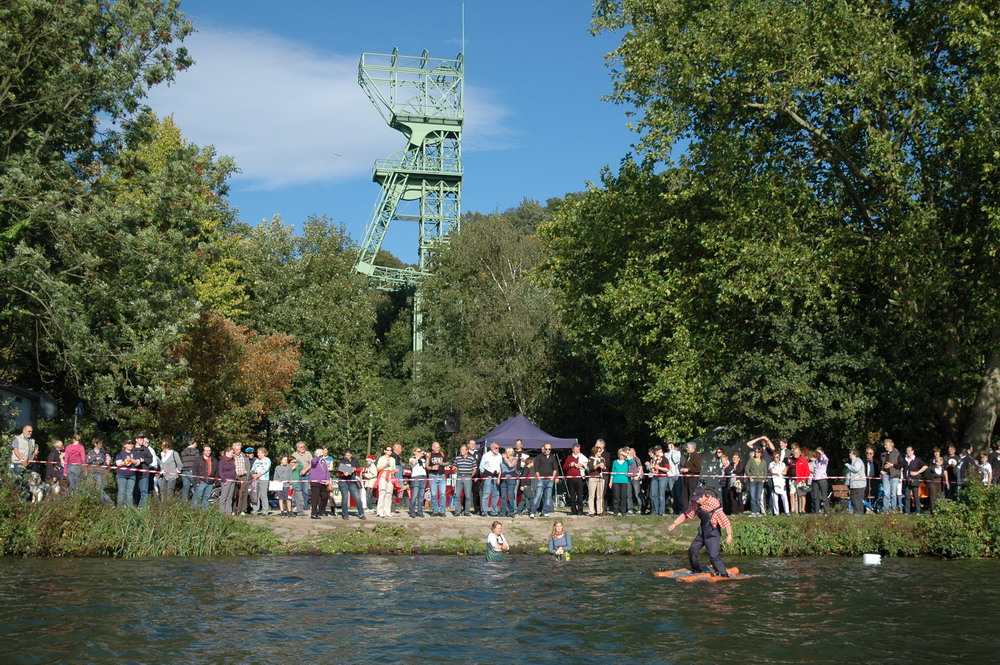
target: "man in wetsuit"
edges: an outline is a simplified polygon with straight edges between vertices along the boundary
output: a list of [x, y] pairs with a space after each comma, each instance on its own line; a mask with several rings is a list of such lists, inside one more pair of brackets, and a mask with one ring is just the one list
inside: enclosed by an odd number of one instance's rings
[[728, 576], [727, 568], [721, 558], [721, 528], [726, 530], [726, 544], [732, 544], [732, 527], [719, 502], [712, 494], [702, 488], [696, 488], [691, 496], [691, 500], [686, 510], [669, 526], [668, 530], [672, 531], [687, 519], [698, 516], [700, 520], [699, 529], [688, 551], [691, 568], [696, 574], [701, 572], [699, 557], [700, 550], [704, 547], [708, 550], [710, 561], [719, 576]]

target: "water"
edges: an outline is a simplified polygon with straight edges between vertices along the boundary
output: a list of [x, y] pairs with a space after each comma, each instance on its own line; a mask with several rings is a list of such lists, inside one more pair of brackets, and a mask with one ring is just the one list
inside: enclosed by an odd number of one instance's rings
[[726, 560], [761, 578], [739, 582], [688, 584], [651, 577], [652, 571], [683, 566], [680, 557], [578, 557], [564, 564], [536, 556], [518, 556], [500, 564], [485, 564], [482, 557], [408, 556], [387, 557], [305, 556], [226, 559], [76, 560], [0, 559], [0, 663], [328, 663], [698, 663], [702, 664], [996, 662], [999, 643], [995, 624], [1000, 615], [1000, 562], [885, 559], [881, 566], [863, 566], [860, 559]]

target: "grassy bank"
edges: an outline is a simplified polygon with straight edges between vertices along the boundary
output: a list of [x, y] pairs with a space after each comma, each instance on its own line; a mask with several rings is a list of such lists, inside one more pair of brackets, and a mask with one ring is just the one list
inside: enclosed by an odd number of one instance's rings
[[0, 554], [20, 556], [102, 556], [124, 558], [160, 556], [224, 556], [266, 553], [278, 549], [280, 541], [267, 527], [250, 522], [223, 517], [215, 511], [199, 511], [178, 502], [162, 505], [155, 502], [143, 510], [132, 508], [121, 509], [108, 505], [97, 491], [83, 491], [74, 496], [65, 494], [38, 504], [24, 503], [9, 480], [0, 481]]
[[[165, 506], [155, 503], [143, 510], [113, 508], [91, 492], [72, 497], [64, 495], [40, 504], [26, 504], [7, 483], [0, 483], [0, 554], [26, 556], [106, 556], [126, 558], [156, 556], [224, 556], [275, 553], [358, 554], [431, 554], [482, 555], [489, 520], [370, 521], [366, 523], [333, 521], [313, 522], [273, 518], [233, 519], [220, 516], [213, 510], [202, 512], [176, 502]], [[890, 556], [994, 557], [1000, 554], [1000, 488], [973, 487], [960, 502], [940, 502], [935, 515], [864, 515], [734, 517], [735, 540], [724, 552], [767, 557], [879, 554]], [[691, 520], [672, 533], [666, 531], [670, 518], [631, 517], [623, 518], [574, 518], [565, 520], [577, 555], [646, 554], [680, 554], [685, 553], [697, 525]], [[503, 521], [515, 553], [542, 553], [553, 519]]]

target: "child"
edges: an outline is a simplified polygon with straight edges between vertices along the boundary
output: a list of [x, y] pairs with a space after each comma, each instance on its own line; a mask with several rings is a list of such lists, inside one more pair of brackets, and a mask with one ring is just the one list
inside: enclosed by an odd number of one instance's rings
[[769, 466], [769, 471], [773, 479], [772, 507], [775, 515], [779, 515], [779, 498], [784, 507], [786, 515], [789, 511], [788, 497], [786, 493], [786, 485], [785, 478], [786, 466], [779, 457], [775, 457]]
[[487, 562], [500, 562], [504, 561], [504, 555], [509, 549], [509, 544], [502, 532], [502, 523], [495, 520], [492, 524], [491, 531], [487, 538], [486, 559]]
[[279, 500], [279, 505], [280, 515], [284, 517], [289, 517], [293, 516], [293, 510], [292, 501], [290, 498], [292, 474], [292, 469], [289, 465], [289, 458], [286, 454], [280, 457], [280, 462], [273, 475], [273, 481], [279, 481], [283, 483], [280, 488], [276, 493]]
[[569, 560], [572, 547], [572, 540], [570, 535], [564, 531], [564, 526], [562, 521], [557, 520], [554, 524], [547, 546], [550, 554], [555, 558], [559, 560]]

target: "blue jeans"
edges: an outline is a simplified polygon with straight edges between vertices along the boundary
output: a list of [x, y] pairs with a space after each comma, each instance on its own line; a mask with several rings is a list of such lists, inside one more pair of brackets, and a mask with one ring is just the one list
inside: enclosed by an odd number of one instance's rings
[[191, 500], [191, 491], [196, 484], [193, 478], [193, 472], [189, 471], [183, 471], [180, 473], [181, 485], [181, 499], [183, 502], [187, 502]]
[[751, 509], [752, 513], [757, 514], [767, 511], [763, 508], [762, 499], [762, 495], [764, 483], [761, 481], [748, 483], [749, 489]]
[[411, 516], [416, 514], [423, 515], [424, 496], [426, 484], [426, 479], [422, 478], [418, 480], [410, 479], [410, 490], [411, 496], [409, 506], [409, 513]]
[[483, 482], [481, 505], [481, 515], [496, 515], [492, 510], [495, 503], [498, 497], [497, 479], [492, 477], [484, 477]]
[[123, 477], [119, 476], [116, 478], [118, 491], [117, 494], [117, 506], [122, 507], [126, 505], [132, 505], [132, 498], [135, 481], [135, 477]]
[[200, 482], [195, 489], [193, 499], [193, 503], [194, 507], [199, 508], [203, 510], [207, 510], [209, 506], [209, 502], [214, 484], [209, 482]]
[[305, 512], [309, 505], [308, 482], [303, 482], [301, 478], [299, 481], [292, 481], [292, 504], [293, 512]]
[[144, 473], [139, 475], [136, 479], [139, 491], [139, 501], [138, 506], [141, 508], [145, 507], [147, 503], [150, 490], [150, 485], [151, 481], [154, 476], [150, 473]]
[[888, 504], [888, 510], [895, 513], [899, 508], [898, 503], [900, 498], [901, 478], [893, 478], [886, 474], [882, 474], [882, 489]]
[[347, 517], [349, 512], [349, 497], [353, 498], [360, 518], [364, 516], [364, 509], [360, 497], [358, 482], [352, 481], [338, 481], [339, 489], [341, 496], [341, 513], [342, 517]]
[[429, 478], [431, 498], [431, 510], [432, 514], [444, 514], [446, 507], [446, 481], [444, 475], [430, 475]]
[[552, 502], [553, 482], [553, 478], [539, 478], [533, 508], [531, 513], [539, 512], [546, 514], [552, 511]]
[[73, 493], [82, 481], [83, 475], [83, 466], [76, 464], [72, 464], [67, 467], [67, 475], [70, 491]]
[[470, 515], [474, 502], [473, 483], [473, 479], [471, 478], [457, 478], [456, 482], [454, 499], [455, 501], [455, 513], [463, 512]]
[[518, 478], [510, 478], [501, 480], [500, 493], [500, 515], [513, 517], [516, 513], [516, 503], [518, 482]]
[[665, 497], [667, 490], [667, 482], [668, 478], [664, 477], [652, 477], [650, 484], [651, 506], [653, 515], [665, 515]]
[[666, 503], [665, 512], [672, 504], [674, 513], [679, 515], [683, 510], [681, 493], [682, 494], [683, 485], [679, 476], [667, 477], [667, 495], [671, 500]]

